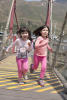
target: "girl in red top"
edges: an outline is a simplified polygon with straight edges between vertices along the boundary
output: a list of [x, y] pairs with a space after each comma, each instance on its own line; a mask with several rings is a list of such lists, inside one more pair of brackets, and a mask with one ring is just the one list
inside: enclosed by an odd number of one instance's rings
[[44, 82], [43, 82], [45, 71], [46, 73], [47, 59], [47, 49], [51, 51], [52, 53], [52, 48], [50, 47], [48, 43], [49, 41], [48, 37], [49, 33], [49, 27], [44, 25], [45, 26], [42, 26], [37, 29], [33, 32], [36, 36], [38, 36], [37, 40], [36, 38], [34, 53], [34, 63], [31, 67], [30, 65], [30, 71], [31, 73], [38, 68], [39, 62], [41, 62], [41, 67], [40, 78], [38, 82], [41, 86], [44, 86]]

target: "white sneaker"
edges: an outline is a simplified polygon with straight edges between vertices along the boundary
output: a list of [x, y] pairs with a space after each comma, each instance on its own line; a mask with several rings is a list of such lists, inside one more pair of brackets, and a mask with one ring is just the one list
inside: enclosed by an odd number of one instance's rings
[[38, 82], [38, 84], [42, 86], [43, 88], [44, 86], [44, 82], [41, 78]]
[[19, 82], [20, 85], [23, 85], [25, 83], [23, 82]]
[[23, 78], [26, 80], [28, 80], [28, 76], [27, 75], [23, 75]]
[[21, 77], [20, 79], [19, 77], [18, 82], [19, 84], [23, 85], [24, 83]]

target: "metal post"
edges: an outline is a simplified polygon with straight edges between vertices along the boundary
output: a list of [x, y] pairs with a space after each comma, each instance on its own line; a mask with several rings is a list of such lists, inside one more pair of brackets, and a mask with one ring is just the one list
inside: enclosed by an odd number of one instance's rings
[[3, 40], [3, 46], [4, 46], [7, 39], [7, 32], [10, 20], [12, 8], [14, 3], [14, 0], [12, 0], [12, 3], [9, 15], [7, 22], [4, 33]]
[[7, 32], [10, 20], [12, 8], [14, 3], [14, 0], [12, 0], [12, 3], [10, 11], [7, 22], [4, 33], [3, 38], [2, 47], [2, 51], [1, 58], [4, 58], [6, 54], [5, 52], [5, 48], [7, 40]]
[[50, 30], [51, 34], [51, 40], [52, 38], [52, 0], [51, 1], [51, 14], [50, 18], [51, 24]]
[[[51, 38], [50, 45], [52, 49], [52, 0], [50, 0], [50, 36]], [[49, 53], [49, 64], [51, 67], [52, 63], [52, 53]]]

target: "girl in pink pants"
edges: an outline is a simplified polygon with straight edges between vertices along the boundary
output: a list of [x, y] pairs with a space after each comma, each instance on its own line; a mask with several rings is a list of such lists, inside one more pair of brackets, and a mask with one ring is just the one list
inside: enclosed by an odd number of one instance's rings
[[28, 52], [31, 51], [32, 48], [31, 43], [31, 34], [29, 30], [25, 27], [21, 28], [20, 28], [17, 34], [19, 34], [18, 40], [17, 38], [14, 43], [13, 43], [8, 47], [6, 51], [8, 52], [11, 47], [16, 46], [16, 60], [18, 68], [18, 81], [20, 84], [24, 84], [23, 80], [22, 82], [22, 77], [25, 79], [27, 79], [28, 65]]
[[34, 69], [35, 71], [38, 67], [40, 61], [41, 63], [41, 70], [40, 75], [40, 79], [43, 79], [44, 77], [44, 75], [46, 71], [47, 58], [46, 56], [40, 56], [34, 55]]
[[[16, 60], [18, 68], [18, 73], [19, 81], [21, 81], [22, 76], [24, 76], [28, 71], [28, 58], [22, 59], [18, 59], [16, 56]], [[26, 75], [25, 79], [27, 77]]]
[[51, 51], [52, 53], [52, 48], [50, 47], [48, 43], [49, 41], [48, 37], [49, 33], [49, 27], [45, 25], [43, 26], [42, 26], [37, 29], [33, 32], [36, 36], [38, 36], [37, 40], [36, 38], [34, 53], [34, 61], [33, 62], [35, 63], [31, 64], [30, 69], [30, 71], [31, 73], [38, 68], [39, 63], [41, 62], [41, 67], [40, 78], [38, 82], [38, 84], [41, 84], [39, 85], [44, 86], [44, 81], [43, 83], [44, 75], [46, 70], [47, 64], [47, 49]]

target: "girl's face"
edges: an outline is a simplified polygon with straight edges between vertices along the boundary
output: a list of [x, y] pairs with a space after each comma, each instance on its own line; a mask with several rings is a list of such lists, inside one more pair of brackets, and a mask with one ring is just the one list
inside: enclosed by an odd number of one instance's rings
[[21, 33], [22, 38], [24, 41], [27, 40], [29, 35], [28, 36], [28, 32], [25, 32]]
[[41, 35], [44, 39], [45, 38], [48, 36], [48, 28], [46, 27], [42, 29], [41, 31]]

